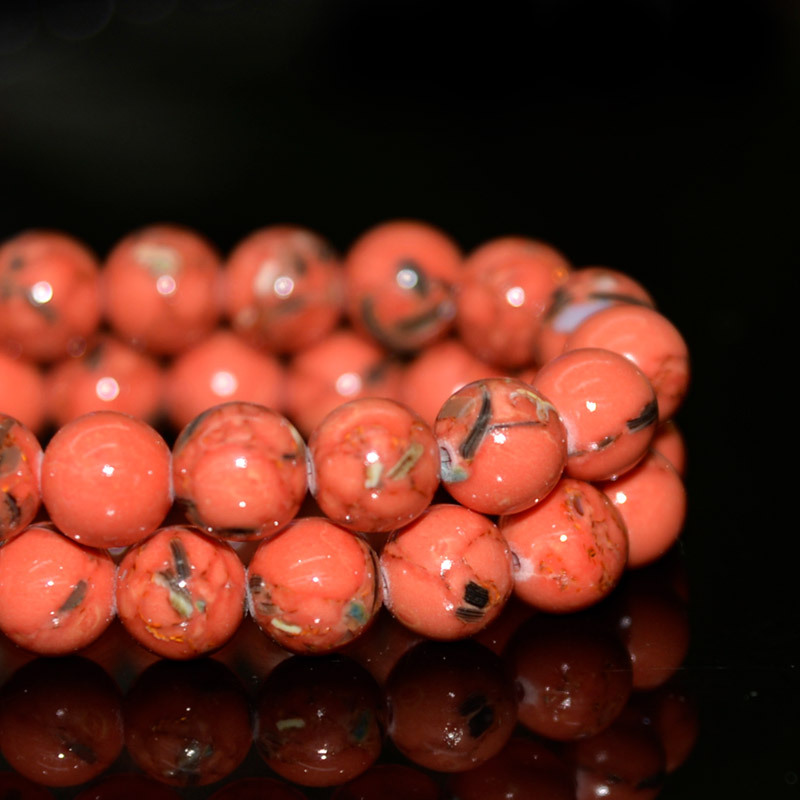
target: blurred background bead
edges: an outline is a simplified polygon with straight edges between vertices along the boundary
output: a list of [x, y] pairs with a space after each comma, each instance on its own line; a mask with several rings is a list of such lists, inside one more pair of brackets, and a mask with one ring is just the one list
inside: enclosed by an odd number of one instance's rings
[[17, 419], [36, 435], [41, 434], [45, 423], [46, 394], [44, 388], [44, 378], [37, 365], [26, 359], [11, 356], [0, 350], [0, 412]]

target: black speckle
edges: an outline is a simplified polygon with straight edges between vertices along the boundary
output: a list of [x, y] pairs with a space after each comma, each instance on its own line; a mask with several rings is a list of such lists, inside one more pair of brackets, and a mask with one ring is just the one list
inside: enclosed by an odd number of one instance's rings
[[478, 608], [472, 607], [461, 606], [456, 609], [455, 614], [457, 618], [464, 622], [474, 622], [482, 619], [484, 612]]
[[490, 393], [485, 384], [481, 384], [481, 392], [482, 396], [480, 409], [475, 423], [459, 447], [459, 451], [462, 458], [469, 459], [473, 458], [487, 431], [492, 412]]
[[308, 271], [308, 267], [306, 259], [298, 253], [292, 253], [292, 261], [294, 269], [297, 275], [302, 276], [306, 275]]
[[555, 290], [552, 296], [553, 300], [543, 316], [543, 321], [548, 321], [555, 317], [571, 300], [571, 297], [565, 289], [561, 288]]
[[18, 271], [22, 269], [25, 265], [25, 261], [22, 256], [18, 255], [14, 255], [9, 262], [8, 268], [13, 271]]
[[177, 538], [170, 539], [170, 547], [175, 565], [177, 575], [180, 580], [185, 581], [191, 577], [191, 568], [185, 548], [181, 540]]
[[88, 745], [79, 741], [69, 738], [66, 734], [62, 734], [60, 738], [63, 746], [71, 753], [86, 764], [95, 764], [97, 761], [97, 755], [93, 749]]
[[105, 350], [105, 344], [101, 341], [87, 351], [83, 359], [84, 365], [90, 370], [95, 370], [99, 368], [101, 364]]
[[488, 603], [490, 598], [489, 591], [484, 587], [471, 580], [465, 587], [464, 598], [464, 602], [481, 609], [485, 608]]
[[21, 516], [21, 510], [14, 496], [8, 492], [3, 492], [4, 501], [8, 509], [9, 518], [8, 519], [8, 525], [9, 529], [15, 528], [19, 523]]
[[645, 429], [656, 422], [658, 418], [658, 406], [657, 401], [655, 398], [647, 404], [639, 415], [635, 418], [628, 420], [626, 424], [629, 432], [633, 433]]
[[248, 585], [251, 592], [257, 593], [263, 590], [265, 583], [263, 577], [258, 574], [252, 574], [249, 578]]
[[487, 704], [487, 697], [483, 694], [479, 693], [470, 695], [467, 699], [462, 702], [458, 709], [459, 714], [463, 716], [468, 716], [475, 713]]
[[607, 448], [615, 442], [617, 437], [609, 435], [600, 440], [597, 444], [597, 449], [600, 450]]
[[59, 607], [58, 611], [63, 612], [72, 610], [78, 607], [84, 600], [89, 586], [85, 580], [80, 580], [74, 587], [72, 591], [63, 604]]
[[478, 712], [471, 717], [468, 723], [469, 734], [473, 738], [477, 738], [484, 734], [490, 727], [494, 720], [494, 713], [492, 707], [488, 705], [484, 705]]
[[607, 292], [593, 292], [587, 295], [588, 299], [643, 306], [644, 307], [651, 307], [652, 303], [633, 296], [619, 293]]

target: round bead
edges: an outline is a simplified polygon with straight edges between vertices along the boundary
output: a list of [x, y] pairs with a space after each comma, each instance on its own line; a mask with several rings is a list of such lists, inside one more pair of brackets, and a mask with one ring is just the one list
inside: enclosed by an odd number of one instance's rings
[[198, 233], [178, 225], [153, 225], [134, 232], [122, 239], [109, 254], [102, 273], [105, 309], [109, 322], [120, 337], [158, 354], [172, 355], [181, 352], [211, 332], [221, 314], [217, 298], [220, 279], [220, 258], [215, 249]]
[[453, 287], [460, 278], [462, 259], [459, 249], [451, 239], [433, 226], [417, 221], [393, 221], [378, 226], [366, 232], [353, 244], [345, 259], [347, 302], [348, 313], [354, 326], [391, 350], [400, 351], [416, 350], [436, 340], [451, 327], [455, 314]]
[[0, 544], [18, 534], [33, 521], [39, 508], [41, 500], [40, 485], [40, 472], [43, 454], [39, 442], [30, 430], [12, 417], [0, 412]]
[[530, 507], [541, 501], [558, 482], [567, 459], [567, 438], [559, 414], [544, 394], [514, 378], [492, 378], [466, 385], [447, 400], [438, 414], [434, 429], [440, 450], [442, 481], [450, 494], [461, 504], [485, 514], [513, 513]]
[[399, 364], [380, 346], [349, 330], [340, 330], [334, 332], [320, 342], [295, 355], [290, 364], [287, 377], [287, 414], [305, 436], [310, 436], [313, 431], [332, 410], [345, 402], [370, 396], [399, 400], [403, 372]]
[[440, 800], [441, 796], [440, 788], [431, 777], [421, 771], [405, 765], [384, 763], [374, 766], [355, 779], [335, 790], [330, 800], [394, 800]]
[[32, 526], [0, 548], [0, 630], [17, 644], [37, 653], [50, 655], [68, 653], [83, 648], [98, 638], [114, 618], [115, 606], [114, 594], [116, 569], [111, 557], [104, 551], [83, 546], [47, 527]]
[[22, 358], [13, 358], [0, 350], [0, 410], [7, 415], [15, 418], [37, 435], [41, 433], [45, 420], [45, 401], [44, 378], [36, 365]]
[[180, 430], [205, 410], [224, 402], [242, 401], [254, 403], [278, 410], [283, 407], [284, 370], [273, 356], [260, 352], [228, 331], [218, 330], [202, 342], [176, 357], [166, 375], [166, 409], [170, 422]]
[[45, 231], [27, 231], [5, 242], [0, 249], [0, 342], [15, 355], [22, 355], [35, 361], [46, 362], [81, 351], [100, 322], [100, 305], [97, 262], [95, 257], [82, 243], [62, 233]]
[[255, 345], [277, 353], [295, 352], [323, 339], [337, 324], [343, 309], [343, 271], [338, 258], [329, 244], [317, 234], [300, 227], [283, 225], [264, 228], [249, 235], [234, 248], [227, 262], [225, 272], [225, 292], [227, 313], [235, 330]]
[[418, 519], [394, 534], [384, 547], [380, 559], [386, 605], [395, 617], [405, 626], [427, 637], [439, 639], [459, 639], [474, 634], [496, 618], [512, 592], [511, 557], [508, 546], [495, 525], [487, 517], [457, 505], [437, 504], [432, 506]]
[[111, 337], [103, 337], [78, 358], [67, 358], [56, 364], [46, 377], [46, 392], [48, 415], [60, 427], [82, 415], [101, 410], [113, 410], [153, 422], [161, 409], [163, 390], [163, 375], [160, 367], [154, 359]]
[[603, 483], [599, 486], [618, 510], [627, 528], [629, 546], [628, 567], [637, 568], [653, 562], [666, 553], [679, 537], [685, 520], [687, 503], [686, 491], [679, 475], [668, 460], [655, 451], [651, 451], [639, 465], [616, 480]]
[[521, 599], [539, 609], [553, 613], [568, 613], [594, 605], [609, 594], [619, 581], [626, 566], [628, 547], [625, 526], [618, 512], [604, 494], [587, 482], [564, 478], [542, 503], [532, 509], [500, 518], [499, 527], [513, 554], [514, 591]]
[[658, 411], [655, 394], [646, 376], [628, 359], [610, 351], [592, 348], [571, 351], [550, 362], [539, 371], [532, 384], [535, 390], [542, 392], [556, 407], [567, 433], [568, 456], [565, 471], [568, 476], [589, 481], [598, 481], [617, 477], [633, 467], [646, 453], [655, 433]]
[[439, 457], [436, 442], [430, 428], [418, 415], [396, 402], [378, 398], [365, 398], [347, 403], [333, 410], [314, 432], [309, 441], [309, 456], [312, 463], [311, 491], [323, 512], [334, 521], [354, 530], [370, 532], [389, 531], [409, 522], [421, 514], [430, 503], [439, 483]]
[[673, 420], [667, 420], [658, 426], [654, 437], [651, 443], [651, 448], [665, 457], [672, 465], [681, 477], [685, 478], [687, 466], [687, 448], [683, 434]]
[[456, 327], [463, 342], [481, 359], [508, 368], [524, 367], [534, 360], [540, 320], [553, 292], [566, 280], [571, 267], [561, 253], [545, 243], [519, 237], [505, 237], [484, 244], [466, 259], [456, 295]]
[[235, 552], [226, 542], [211, 538], [194, 529], [181, 526], [170, 526], [159, 530], [146, 540], [126, 553], [119, 566], [117, 592], [118, 615], [130, 634], [145, 647], [164, 657], [179, 659], [191, 658], [219, 648], [232, 637], [244, 615], [245, 587], [245, 569]]
[[324, 652], [339, 648], [361, 634], [366, 629], [381, 605], [377, 557], [365, 540], [321, 517], [295, 520], [283, 531], [259, 545], [248, 566], [248, 601], [251, 614], [262, 629], [285, 649], [299, 653]]
[[689, 362], [687, 345], [677, 328], [665, 317], [654, 310], [643, 306], [625, 304], [610, 307], [597, 312], [583, 322], [568, 338], [565, 345], [565, 352], [580, 348], [600, 348], [618, 353], [629, 359], [639, 367], [649, 380], [656, 394], [660, 420], [669, 419], [680, 407], [689, 385]]
[[126, 546], [141, 540], [160, 525], [172, 504], [170, 450], [161, 436], [145, 422], [117, 412], [101, 411], [83, 416], [62, 427], [47, 444], [42, 463], [42, 498], [52, 520], [62, 532], [81, 543], [96, 547]]
[[300, 436], [288, 420], [273, 410], [250, 403], [227, 403], [212, 408], [195, 418], [179, 435], [173, 448], [173, 481], [176, 498], [184, 507], [191, 522], [209, 532], [231, 539], [259, 539], [282, 528], [298, 513], [306, 493], [306, 461], [305, 446]]

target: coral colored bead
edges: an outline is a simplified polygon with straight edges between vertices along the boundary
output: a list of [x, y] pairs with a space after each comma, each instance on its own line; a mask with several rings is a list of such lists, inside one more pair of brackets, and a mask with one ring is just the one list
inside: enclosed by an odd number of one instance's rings
[[41, 433], [45, 419], [45, 402], [44, 379], [37, 366], [27, 360], [12, 357], [0, 351], [0, 412], [17, 419], [35, 434]]
[[543, 316], [536, 347], [539, 365], [544, 365], [561, 354], [568, 337], [583, 321], [596, 312], [613, 305], [628, 303], [653, 307], [653, 299], [644, 287], [629, 276], [619, 271], [603, 267], [584, 267], [571, 273], [564, 282], [553, 294]]
[[434, 428], [442, 458], [442, 481], [450, 494], [461, 504], [485, 514], [513, 513], [531, 507], [545, 498], [561, 477], [567, 458], [567, 435], [556, 410], [544, 394], [513, 378], [493, 378], [467, 385], [450, 397], [440, 410]]
[[351, 321], [355, 327], [391, 350], [400, 351], [416, 350], [436, 340], [451, 327], [455, 313], [453, 288], [461, 276], [462, 256], [456, 244], [440, 230], [422, 222], [401, 220], [382, 224], [364, 233], [352, 246], [345, 259], [347, 307]]
[[564, 478], [542, 503], [532, 509], [500, 518], [499, 527], [513, 554], [514, 591], [522, 599], [539, 609], [553, 613], [572, 612], [595, 604], [608, 595], [619, 581], [626, 566], [628, 543], [624, 524], [618, 512], [604, 494], [587, 482]]
[[659, 425], [651, 444], [651, 448], [665, 457], [672, 465], [681, 477], [685, 477], [687, 465], [687, 449], [685, 440], [679, 428], [673, 420], [667, 420]]
[[457, 339], [448, 339], [429, 346], [419, 353], [405, 368], [402, 383], [400, 400], [418, 413], [432, 428], [442, 406], [449, 397], [469, 383], [490, 377], [502, 377], [501, 371], [476, 357]]
[[313, 431], [332, 410], [343, 403], [368, 396], [399, 400], [402, 380], [402, 368], [381, 346], [349, 330], [340, 330], [333, 333], [320, 342], [295, 355], [290, 363], [287, 376], [287, 391], [286, 412], [304, 436], [310, 436]]
[[599, 311], [584, 321], [568, 338], [565, 345], [565, 352], [575, 349], [592, 347], [605, 349], [621, 354], [635, 363], [648, 378], [656, 394], [660, 421], [669, 419], [680, 407], [689, 385], [689, 362], [687, 345], [677, 328], [661, 314], [647, 307], [627, 304], [614, 306]]
[[62, 233], [45, 231], [28, 231], [6, 241], [0, 248], [0, 343], [16, 355], [22, 355], [35, 361], [46, 362], [80, 351], [100, 323], [100, 302], [98, 284], [98, 268], [96, 258], [82, 243]]
[[152, 423], [161, 410], [163, 391], [163, 376], [161, 368], [154, 359], [111, 337], [104, 337], [92, 345], [81, 357], [64, 359], [55, 365], [46, 377], [46, 392], [48, 416], [61, 427], [81, 415], [101, 410], [119, 411]]
[[43, 454], [39, 442], [30, 430], [12, 417], [0, 412], [0, 544], [16, 535], [31, 523], [35, 517], [41, 503], [40, 480], [40, 471]]
[[686, 493], [682, 480], [670, 462], [658, 453], [652, 450], [639, 465], [616, 480], [603, 483], [598, 486], [609, 498], [619, 512], [627, 528], [629, 545], [628, 567], [637, 568], [653, 562], [667, 552], [679, 537], [685, 520], [687, 502]]
[[438, 639], [458, 639], [474, 634], [496, 618], [511, 594], [512, 587], [510, 550], [496, 526], [485, 516], [456, 505], [438, 504], [432, 506], [417, 520], [394, 534], [383, 550], [380, 561], [385, 590], [385, 603], [394, 616], [404, 625], [425, 636]]
[[148, 649], [166, 658], [185, 659], [204, 654], [220, 647], [232, 637], [244, 615], [245, 587], [245, 569], [235, 552], [226, 542], [211, 538], [194, 529], [181, 526], [172, 526], [161, 529], [126, 553], [119, 566], [117, 592], [118, 615], [130, 634]]
[[183, 351], [210, 333], [219, 318], [221, 310], [217, 298], [220, 280], [220, 257], [214, 248], [197, 232], [177, 225], [153, 225], [130, 234], [116, 244], [106, 260], [102, 275], [102, 284], [106, 314], [111, 325], [121, 338], [158, 354], [173, 355]]
[[260, 352], [228, 331], [219, 330], [200, 343], [175, 358], [166, 375], [166, 410], [172, 424], [179, 429], [187, 425], [202, 412], [221, 403], [239, 401], [254, 403], [280, 411], [284, 403], [284, 369], [273, 356]]
[[96, 547], [126, 546], [141, 540], [157, 528], [165, 517], [172, 503], [170, 451], [162, 437], [145, 422], [117, 412], [101, 411], [83, 416], [62, 427], [47, 445], [42, 463], [42, 498], [52, 520], [62, 532], [81, 543]]
[[456, 295], [456, 327], [463, 342], [481, 359], [508, 368], [525, 367], [534, 360], [540, 320], [553, 292], [565, 281], [570, 271], [570, 265], [561, 253], [545, 243], [519, 237], [505, 237], [484, 244], [466, 259]]
[[206, 531], [231, 539], [259, 539], [284, 527], [299, 511], [307, 489], [305, 444], [289, 421], [273, 410], [250, 403], [227, 403], [209, 409], [184, 428], [173, 446], [173, 481], [176, 499], [184, 505], [189, 520]]
[[334, 521], [354, 530], [370, 532], [391, 531], [419, 516], [430, 503], [439, 484], [439, 456], [436, 441], [428, 425], [411, 410], [388, 399], [365, 398], [344, 404], [329, 414], [309, 439], [309, 456], [313, 465], [310, 488], [322, 511]]
[[323, 518], [303, 518], [293, 522], [283, 531], [260, 544], [248, 567], [248, 600], [251, 614], [262, 629], [285, 649], [300, 653], [326, 652], [341, 647], [362, 633], [380, 608], [381, 602], [377, 557], [365, 540]]
[[597, 481], [617, 477], [633, 467], [645, 455], [655, 433], [658, 414], [657, 402], [653, 389], [645, 375], [628, 359], [610, 351], [592, 348], [569, 351], [540, 369], [533, 383], [534, 389], [543, 393], [557, 409], [567, 433], [568, 455], [565, 473], [571, 477], [589, 481]]
[[319, 341], [334, 328], [343, 311], [344, 289], [344, 273], [338, 258], [329, 243], [313, 232], [300, 227], [283, 225], [265, 228], [250, 234], [234, 248], [227, 261], [224, 275], [227, 313], [235, 330], [253, 344], [275, 353], [294, 352]]
[[116, 568], [110, 556], [104, 551], [83, 546], [47, 527], [32, 526], [0, 549], [0, 630], [16, 643], [34, 652], [51, 655], [68, 653], [85, 647], [100, 636], [114, 618], [115, 606], [114, 596]]

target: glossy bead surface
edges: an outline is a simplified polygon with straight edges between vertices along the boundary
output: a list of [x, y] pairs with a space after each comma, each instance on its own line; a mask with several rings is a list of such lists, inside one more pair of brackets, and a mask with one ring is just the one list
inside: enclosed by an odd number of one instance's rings
[[485, 243], [466, 259], [456, 295], [456, 327], [463, 342], [481, 359], [508, 368], [524, 367], [534, 360], [541, 317], [553, 293], [566, 280], [571, 266], [560, 252], [545, 243], [520, 237], [505, 237]]
[[228, 539], [259, 539], [282, 528], [298, 513], [306, 492], [306, 469], [305, 446], [300, 436], [288, 420], [278, 413], [259, 405], [248, 403], [227, 403], [209, 409], [184, 428], [173, 446], [173, 481], [176, 499], [183, 504], [190, 522], [205, 530]]
[[62, 233], [47, 231], [26, 231], [0, 245], [0, 343], [14, 355], [22, 355], [35, 361], [48, 362], [80, 351], [100, 323], [100, 302], [98, 284], [98, 267], [96, 258], [81, 242]]
[[541, 504], [524, 512], [502, 517], [498, 525], [512, 552], [514, 591], [521, 599], [537, 608], [552, 613], [568, 613], [594, 605], [609, 594], [619, 581], [626, 566], [628, 547], [626, 531], [620, 515], [605, 495], [589, 483], [565, 477]]
[[245, 568], [234, 551], [226, 542], [211, 538], [194, 529], [181, 526], [171, 526], [162, 529], [127, 552], [119, 565], [117, 591], [117, 613], [129, 633], [148, 649], [167, 658], [183, 659], [195, 657], [220, 647], [232, 637], [243, 617], [245, 596]]
[[399, 220], [382, 224], [364, 233], [352, 246], [345, 258], [347, 306], [350, 319], [355, 327], [389, 349], [396, 351], [413, 351], [436, 340], [451, 327], [455, 314], [453, 288], [460, 277], [462, 258], [457, 245], [443, 232], [428, 224], [411, 220]]
[[40, 473], [43, 454], [38, 440], [30, 430], [14, 418], [0, 412], [0, 544], [18, 534], [32, 522], [41, 504]]
[[439, 484], [439, 452], [431, 429], [419, 416], [403, 405], [382, 398], [365, 398], [344, 404], [330, 413], [310, 437], [308, 447], [312, 467], [310, 489], [323, 512], [334, 521], [354, 530], [373, 532], [394, 530], [419, 516], [430, 503]]
[[33, 363], [25, 359], [12, 357], [0, 350], [0, 412], [17, 419], [35, 434], [40, 434], [45, 423], [45, 402], [44, 379], [38, 367]]
[[225, 269], [226, 310], [234, 329], [253, 344], [272, 352], [284, 353], [297, 351], [319, 341], [334, 328], [343, 310], [343, 271], [338, 258], [329, 243], [312, 231], [296, 226], [281, 225], [254, 231], [237, 245], [228, 258]]
[[220, 403], [238, 401], [255, 403], [280, 411], [284, 403], [284, 369], [273, 356], [257, 350], [227, 330], [218, 330], [201, 342], [175, 358], [166, 373], [165, 399], [166, 411], [173, 425], [180, 430], [202, 412]]
[[637, 305], [624, 304], [610, 307], [597, 312], [578, 326], [565, 342], [565, 352], [580, 348], [601, 348], [621, 354], [635, 363], [647, 377], [654, 389], [658, 403], [659, 420], [663, 421], [672, 417], [681, 405], [689, 385], [689, 359], [687, 345], [677, 328], [665, 317], [651, 308]]
[[104, 551], [83, 546], [47, 527], [31, 526], [0, 548], [0, 629], [17, 644], [37, 653], [51, 655], [73, 652], [96, 640], [112, 621], [115, 609], [114, 595], [116, 568], [109, 555]]
[[160, 525], [172, 503], [170, 464], [171, 454], [163, 438], [145, 422], [118, 412], [102, 411], [83, 416], [62, 427], [47, 444], [42, 463], [42, 498], [52, 520], [62, 532], [81, 543], [96, 547], [126, 546], [141, 540]]
[[568, 456], [565, 471], [570, 477], [591, 481], [613, 478], [630, 469], [645, 455], [655, 433], [658, 411], [655, 394], [646, 376], [628, 359], [610, 351], [592, 348], [571, 351], [550, 362], [539, 371], [532, 385], [549, 399], [557, 409], [567, 433]]
[[567, 459], [567, 442], [566, 433], [555, 407], [543, 393], [514, 378], [494, 378], [468, 384], [450, 397], [439, 411], [434, 428], [442, 459], [442, 482], [452, 496], [461, 504], [485, 514], [513, 513], [530, 507], [541, 501], [553, 488], [562, 474]]
[[153, 353], [171, 355], [181, 352], [211, 332], [221, 314], [217, 298], [220, 279], [220, 257], [208, 241], [198, 233], [182, 226], [161, 224], [150, 226], [131, 233], [116, 244], [106, 260], [102, 274], [105, 312], [112, 327], [122, 339], [146, 348]]
[[299, 653], [324, 652], [341, 647], [363, 632], [379, 609], [381, 602], [377, 557], [365, 540], [323, 518], [303, 518], [293, 522], [281, 532], [260, 544], [248, 567], [248, 601], [251, 614], [264, 631], [284, 648]]
[[457, 505], [437, 504], [432, 506], [416, 521], [394, 533], [384, 548], [380, 560], [385, 590], [385, 603], [394, 616], [404, 625], [424, 636], [439, 639], [457, 639], [472, 635], [495, 619], [510, 596], [512, 587], [510, 550], [497, 528], [487, 517]]

